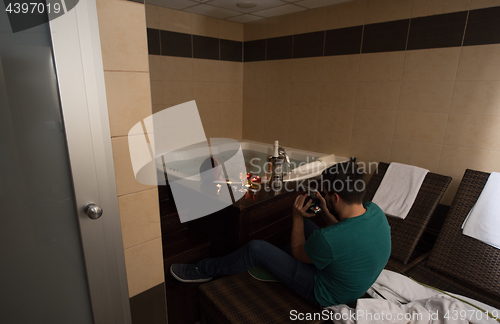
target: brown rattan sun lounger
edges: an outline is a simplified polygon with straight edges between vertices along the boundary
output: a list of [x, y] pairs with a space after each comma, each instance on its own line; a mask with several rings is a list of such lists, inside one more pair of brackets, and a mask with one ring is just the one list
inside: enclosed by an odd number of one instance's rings
[[321, 319], [321, 309], [315, 307], [302, 300], [298, 295], [293, 292], [283, 284], [279, 282], [264, 282], [254, 279], [246, 272], [236, 275], [228, 276], [221, 279], [210, 282], [200, 286], [200, 303], [202, 323], [213, 324], [227, 324], [232, 323], [245, 324], [270, 323], [268, 324], [290, 323], [291, 310], [295, 310], [302, 313], [317, 313], [319, 320], [304, 321], [296, 321], [302, 323], [324, 323]]
[[[393, 270], [396, 266], [399, 270], [403, 270], [415, 251], [416, 246], [425, 228], [451, 181], [451, 177], [441, 175], [433, 173], [428, 173], [423, 183], [412, 207], [407, 217], [403, 219], [388, 216], [388, 220], [391, 227], [392, 245], [391, 258], [386, 268]], [[380, 161], [377, 172], [372, 177], [367, 185], [365, 201], [371, 201], [380, 185], [389, 165]]]
[[489, 177], [489, 173], [470, 170], [466, 170], [463, 178], [445, 221], [430, 255], [426, 265], [420, 264], [406, 273], [416, 280], [429, 285], [478, 300], [496, 308], [500, 308], [500, 250], [478, 240], [462, 234], [461, 226], [480, 195]]

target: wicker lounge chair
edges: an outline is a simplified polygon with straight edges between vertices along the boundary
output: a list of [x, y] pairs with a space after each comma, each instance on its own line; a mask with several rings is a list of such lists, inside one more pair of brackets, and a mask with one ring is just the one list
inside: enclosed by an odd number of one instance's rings
[[[422, 185], [414, 203], [407, 217], [404, 219], [393, 217], [388, 217], [389, 225], [391, 226], [392, 246], [391, 257], [386, 268], [392, 270], [396, 268], [402, 271], [408, 269], [407, 265], [409, 261], [414, 255], [415, 248], [423, 232], [442, 197], [446, 191], [451, 181], [451, 177], [441, 175], [433, 173], [428, 173]], [[372, 177], [367, 185], [365, 201], [371, 201], [373, 198], [389, 166], [387, 163], [380, 162], [377, 171]]]
[[[322, 311], [318, 308], [313, 306], [302, 300], [298, 295], [294, 293], [283, 284], [276, 282], [265, 282], [257, 281], [246, 272], [236, 275], [229, 276], [204, 284], [200, 286], [200, 299], [201, 317], [202, 323], [225, 324], [233, 323], [244, 324], [268, 324], [290, 323], [290, 311], [293, 310], [304, 313], [316, 313], [320, 316]], [[293, 322], [315, 324], [324, 322], [319, 316], [319, 320], [304, 321], [295, 321]]]
[[488, 173], [471, 170], [466, 171], [437, 240], [432, 250], [426, 265], [421, 263], [406, 274], [418, 281], [440, 289], [467, 296], [485, 303], [496, 308], [500, 308], [500, 250], [480, 241], [462, 234], [461, 226], [480, 195], [489, 177]]

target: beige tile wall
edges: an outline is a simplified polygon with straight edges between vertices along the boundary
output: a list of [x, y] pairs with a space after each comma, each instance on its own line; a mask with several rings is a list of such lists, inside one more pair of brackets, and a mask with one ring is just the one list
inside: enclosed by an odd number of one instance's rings
[[[207, 137], [220, 137], [238, 139], [242, 138], [243, 84], [243, 63], [153, 55], [149, 55], [149, 59], [153, 110], [155, 112], [192, 100], [196, 101], [204, 129]], [[241, 24], [151, 5], [146, 5], [147, 26], [151, 28], [238, 41], [243, 41], [243, 25]]]
[[[130, 159], [127, 136], [131, 127], [152, 113], [151, 98], [144, 5], [129, 1], [111, 0], [97, 0], [97, 4], [106, 91], [110, 123], [111, 137], [122, 232], [129, 296], [132, 297], [155, 286], [164, 282], [164, 277], [157, 187], [141, 184], [135, 180]], [[142, 133], [134, 136], [144, 136]]]
[[[361, 161], [375, 161], [398, 162], [420, 166], [453, 177], [453, 182], [442, 202], [450, 205], [466, 168], [491, 172], [500, 170], [500, 59], [500, 45], [476, 46], [312, 58], [245, 63], [243, 95], [243, 138], [271, 143], [277, 138], [286, 146], [346, 156], [356, 156]], [[500, 5], [498, 0], [362, 0], [245, 24], [245, 41], [285, 35], [285, 31], [304, 32], [321, 30], [320, 25], [328, 29], [474, 9]]]

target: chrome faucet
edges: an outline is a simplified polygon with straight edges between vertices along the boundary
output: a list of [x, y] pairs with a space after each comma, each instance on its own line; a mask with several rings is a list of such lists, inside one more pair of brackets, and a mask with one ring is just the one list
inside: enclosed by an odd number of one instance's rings
[[286, 174], [290, 173], [290, 168], [291, 166], [290, 159], [287, 153], [285, 148], [281, 146], [280, 145], [278, 149], [279, 157], [284, 159], [285, 161], [285, 166], [283, 171], [283, 175], [288, 175]]

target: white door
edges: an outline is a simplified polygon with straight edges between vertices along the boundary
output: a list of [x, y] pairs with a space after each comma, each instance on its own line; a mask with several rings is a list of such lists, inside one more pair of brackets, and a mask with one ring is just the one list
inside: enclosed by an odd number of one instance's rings
[[[72, 323], [131, 323], [125, 268], [108, 121], [95, 1], [81, 0], [72, 10], [52, 21], [24, 31], [13, 33], [4, 9], [0, 14], [0, 274], [0, 323]], [[92, 201], [97, 207], [85, 213], [84, 206]], [[97, 219], [99, 208], [104, 212]]]

